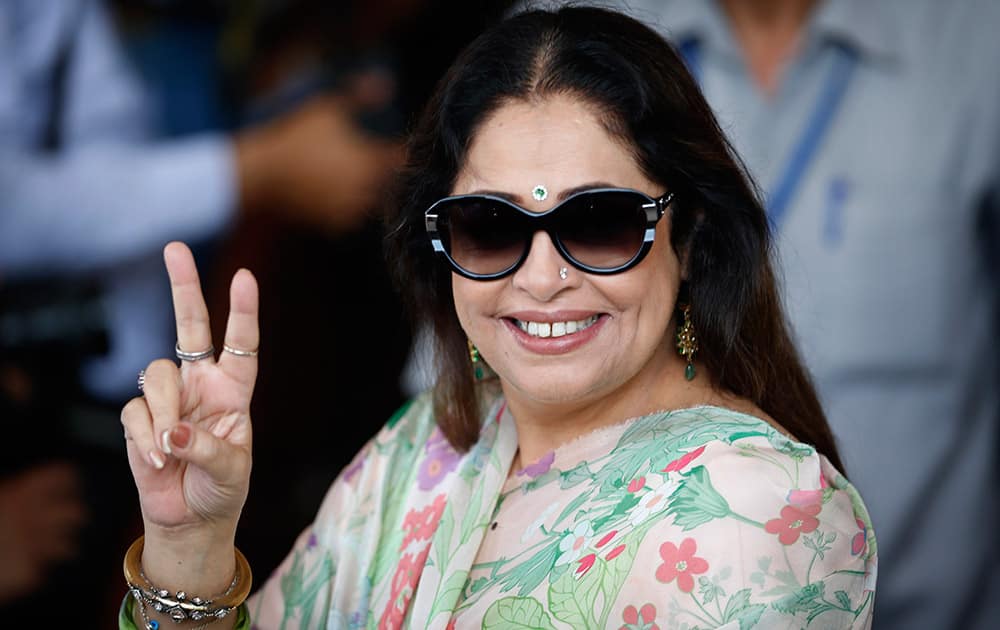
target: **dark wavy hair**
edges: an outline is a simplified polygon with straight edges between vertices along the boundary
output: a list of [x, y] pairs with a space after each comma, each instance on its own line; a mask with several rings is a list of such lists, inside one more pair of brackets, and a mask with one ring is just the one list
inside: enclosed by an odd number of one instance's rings
[[443, 77], [416, 126], [409, 143], [408, 164], [401, 175], [388, 214], [387, 257], [418, 323], [433, 328], [439, 373], [434, 392], [436, 420], [451, 444], [464, 451], [478, 439], [480, 407], [465, 335], [459, 324], [452, 297], [450, 268], [433, 253], [424, 226], [424, 212], [434, 201], [450, 193], [476, 131], [490, 114], [506, 103], [567, 94], [593, 106], [608, 132], [628, 145], [646, 176], [677, 195], [671, 209], [671, 243], [684, 261], [688, 279], [682, 288], [698, 335], [699, 357], [713, 386], [750, 400], [803, 441], [812, 444], [843, 471], [833, 437], [813, 385], [792, 342], [776, 286], [769, 223], [754, 186], [717, 123], [700, 90], [673, 47], [649, 27], [625, 15], [599, 8], [567, 7], [552, 11], [532, 11], [514, 16], [489, 29], [466, 48]]

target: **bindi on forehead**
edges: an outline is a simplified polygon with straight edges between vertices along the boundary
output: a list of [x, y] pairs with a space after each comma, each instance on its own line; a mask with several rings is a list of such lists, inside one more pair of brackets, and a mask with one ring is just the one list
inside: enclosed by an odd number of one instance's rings
[[[487, 189], [478, 189], [460, 192], [457, 194], [466, 194], [487, 195], [502, 198], [522, 206], [525, 199], [530, 198], [536, 201], [552, 200], [552, 194], [544, 184], [539, 184], [532, 188], [529, 194], [523, 195], [510, 191]], [[598, 188], [622, 188], [621, 184], [604, 181], [591, 181], [573, 187], [560, 190], [555, 196], [554, 201], [560, 202], [577, 193]]]

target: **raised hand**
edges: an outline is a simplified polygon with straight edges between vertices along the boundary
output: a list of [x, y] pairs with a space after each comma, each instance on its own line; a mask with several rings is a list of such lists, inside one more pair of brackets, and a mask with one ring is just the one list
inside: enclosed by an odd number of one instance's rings
[[[130, 401], [122, 411], [129, 460], [138, 490], [147, 539], [144, 561], [167, 565], [180, 554], [205, 554], [208, 548], [229, 561], [223, 572], [231, 572], [232, 543], [238, 518], [247, 494], [251, 464], [251, 425], [249, 408], [257, 372], [256, 350], [259, 343], [257, 284], [251, 272], [241, 269], [233, 278], [230, 291], [230, 311], [224, 343], [241, 354], [222, 351], [196, 361], [155, 360], [145, 369], [143, 395]], [[181, 243], [169, 243], [163, 252], [172, 289], [179, 350], [195, 354], [213, 347], [208, 315], [191, 251]], [[150, 541], [169, 541], [162, 554], [171, 558], [151, 558]]]

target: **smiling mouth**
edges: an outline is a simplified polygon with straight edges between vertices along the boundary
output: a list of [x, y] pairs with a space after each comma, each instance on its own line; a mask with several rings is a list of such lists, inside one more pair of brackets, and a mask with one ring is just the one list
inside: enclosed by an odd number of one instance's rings
[[542, 322], [524, 321], [512, 318], [512, 320], [517, 327], [530, 336], [543, 338], [554, 337], [560, 337], [579, 332], [588, 328], [598, 321], [600, 315], [594, 315], [585, 319], [572, 321], [550, 322]]

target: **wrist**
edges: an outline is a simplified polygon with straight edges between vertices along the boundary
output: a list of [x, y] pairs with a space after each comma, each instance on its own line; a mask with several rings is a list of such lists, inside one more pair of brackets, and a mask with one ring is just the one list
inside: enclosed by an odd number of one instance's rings
[[141, 557], [142, 572], [148, 582], [160, 588], [174, 591], [181, 590], [207, 597], [223, 592], [230, 584], [236, 571], [235, 550], [235, 528], [209, 529], [188, 527], [167, 529], [147, 526]]

